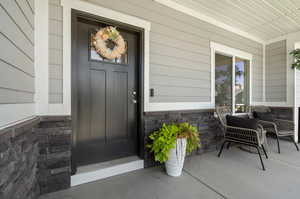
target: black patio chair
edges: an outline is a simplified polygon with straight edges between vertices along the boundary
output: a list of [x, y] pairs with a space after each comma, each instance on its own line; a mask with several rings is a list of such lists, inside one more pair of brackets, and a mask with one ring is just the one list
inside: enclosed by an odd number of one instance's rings
[[259, 156], [263, 171], [265, 169], [261, 154], [260, 149], [262, 149], [267, 159], [269, 157], [268, 156], [264, 147], [263, 144], [264, 139], [263, 134], [264, 130], [262, 126], [257, 124], [258, 128], [257, 129], [245, 128], [243, 128], [235, 126], [231, 126], [227, 125], [227, 121], [226, 117], [227, 115], [231, 115], [231, 108], [224, 106], [220, 107], [217, 107], [216, 110], [217, 115], [223, 128], [224, 134], [224, 141], [218, 154], [219, 158], [223, 150], [225, 144], [228, 143], [228, 148], [230, 143], [235, 143], [245, 145], [256, 148]]
[[272, 113], [269, 107], [265, 106], [255, 106], [257, 107], [252, 107], [253, 115], [253, 117], [259, 120], [259, 122], [267, 132], [267, 133], [271, 133], [275, 136], [277, 141], [278, 153], [280, 153], [280, 149], [279, 138], [283, 138], [285, 137], [290, 139], [293, 143], [299, 152], [299, 148], [297, 144], [294, 140], [294, 122], [289, 120], [277, 119]]

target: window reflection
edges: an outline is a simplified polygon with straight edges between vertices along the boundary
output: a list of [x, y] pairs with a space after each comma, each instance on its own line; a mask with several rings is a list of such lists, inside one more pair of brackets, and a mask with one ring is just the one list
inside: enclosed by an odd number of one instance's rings
[[226, 56], [220, 54], [216, 54], [215, 57], [215, 104], [218, 106], [232, 106], [232, 57]]
[[236, 57], [235, 66], [235, 112], [238, 113], [243, 113], [247, 111], [247, 105], [250, 103], [248, 102], [249, 96], [249, 60], [246, 60], [239, 58]]

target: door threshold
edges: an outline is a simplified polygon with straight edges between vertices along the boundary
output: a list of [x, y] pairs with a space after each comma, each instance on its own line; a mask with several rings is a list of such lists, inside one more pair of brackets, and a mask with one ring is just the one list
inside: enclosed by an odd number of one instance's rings
[[91, 182], [103, 179], [114, 176], [144, 168], [144, 160], [143, 160], [136, 156], [132, 156], [128, 157], [105, 162], [83, 166], [77, 168], [77, 172], [75, 175], [71, 176], [71, 187]]

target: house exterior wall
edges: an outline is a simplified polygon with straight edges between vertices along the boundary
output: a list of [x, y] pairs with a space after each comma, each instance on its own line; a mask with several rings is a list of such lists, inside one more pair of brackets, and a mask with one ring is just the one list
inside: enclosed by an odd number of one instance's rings
[[[0, 16], [1, 20], [0, 29], [0, 46], [2, 47], [0, 55], [0, 72], [1, 76], [0, 81], [0, 110], [4, 115], [0, 117], [0, 127], [6, 124], [18, 121], [30, 116], [34, 115], [34, 109], [33, 105], [34, 101], [35, 87], [34, 60], [34, 0], [22, 0], [10, 1], [6, 0], [4, 1], [0, 1]], [[10, 111], [15, 111], [14, 113], [10, 113]], [[24, 107], [20, 106], [24, 104]]]
[[[210, 41], [216, 42], [253, 54], [253, 77], [252, 81], [253, 85], [252, 98], [252, 102], [262, 102], [263, 98], [263, 57], [262, 44], [260, 44], [197, 19], [161, 5], [153, 1], [147, 0], [130, 0], [120, 1], [114, 0], [110, 1], [88, 0], [89, 2], [114, 10], [146, 20], [151, 22], [150, 43], [150, 88], [154, 88], [155, 96], [150, 98], [150, 103], [179, 102], [210, 102], [211, 98], [211, 74]], [[50, 78], [50, 103], [56, 102], [60, 104], [62, 97], [57, 101], [55, 93], [62, 93], [62, 87], [57, 85], [54, 80]], [[55, 8], [56, 12], [62, 12], [61, 8], [57, 7], [60, 0], [50, 0], [50, 10]], [[62, 57], [62, 51], [55, 51], [56, 55], [50, 58], [50, 63], [54, 63]], [[61, 24], [49, 31], [61, 35]], [[57, 76], [62, 77], [62, 70], [55, 70]], [[60, 22], [62, 14], [56, 14]], [[56, 42], [61, 40], [57, 38]], [[55, 44], [61, 47], [61, 44]]]
[[0, 199], [14, 199], [18, 198], [27, 199], [37, 199], [40, 193], [38, 181], [37, 167], [37, 163], [39, 158], [39, 151], [37, 135], [33, 130], [37, 125], [39, 121], [38, 117], [34, 119], [21, 123], [12, 127], [7, 128], [0, 131]]
[[72, 134], [71, 125], [71, 118], [62, 116], [54, 116], [52, 117], [41, 117], [38, 126], [33, 130], [36, 134], [38, 139], [39, 153], [37, 165], [38, 171], [38, 182], [41, 194], [57, 191], [63, 189], [70, 188], [71, 164], [71, 132]]
[[0, 14], [1, 22], [0, 45], [6, 48], [1, 50], [0, 59], [0, 71], [1, 75], [0, 82], [0, 104], [33, 103], [34, 101], [34, 91], [35, 93], [34, 84], [34, 14], [32, 9], [29, 4], [23, 2], [27, 1], [1, 1]]
[[282, 41], [275, 42], [267, 45], [266, 48], [266, 101], [269, 102], [286, 102], [287, 100], [287, 59], [286, 40], [282, 40]]

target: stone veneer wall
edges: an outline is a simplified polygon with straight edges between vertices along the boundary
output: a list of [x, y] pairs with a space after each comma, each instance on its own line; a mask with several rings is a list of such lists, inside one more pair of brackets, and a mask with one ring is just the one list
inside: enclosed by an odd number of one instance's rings
[[[188, 122], [193, 125], [197, 127], [200, 133], [201, 144], [201, 148], [195, 154], [201, 154], [205, 152], [212, 151], [216, 150], [216, 149], [222, 140], [223, 136], [218, 120], [214, 116], [214, 112], [213, 108], [208, 110], [183, 111], [158, 112], [145, 113], [144, 118], [144, 125], [145, 137], [144, 141], [146, 145], [149, 142], [148, 135], [152, 132], [160, 128], [162, 123], [181, 122]], [[145, 155], [144, 153], [145, 163], [145, 167], [150, 167], [158, 164], [153, 161], [153, 155], [148, 151], [150, 150], [145, 149]]]
[[36, 125], [38, 125], [39, 120], [40, 119], [36, 118], [6, 129], [0, 131], [0, 199], [33, 199], [38, 197], [39, 193], [39, 189], [37, 173], [37, 161], [39, 154], [38, 144], [38, 140], [36, 134], [33, 130]]
[[71, 133], [72, 135], [71, 126], [71, 117], [42, 117], [37, 129], [36, 130], [39, 142], [39, 151], [40, 155], [38, 161], [38, 178], [40, 189], [41, 194], [57, 191], [62, 189], [66, 189], [70, 187], [71, 167]]
[[294, 116], [294, 112], [293, 107], [270, 107], [271, 111], [276, 118], [281, 119], [289, 120], [293, 120]]
[[[12, 199], [16, 198], [29, 199], [37, 198], [39, 194], [43, 194], [69, 188], [70, 187], [71, 167], [71, 142], [72, 138], [71, 121], [71, 117], [41, 117], [2, 131], [0, 133], [0, 198], [7, 198]], [[215, 119], [213, 110], [199, 110], [195, 111], [184, 111], [162, 112], [145, 113], [144, 117], [145, 145], [148, 141], [148, 135], [155, 130], [161, 127], [162, 123], [181, 122], [188, 122], [195, 126], [197, 126], [200, 132], [202, 148], [194, 153], [199, 154], [209, 151], [214, 151], [222, 139], [222, 134], [217, 120]], [[151, 154], [145, 148], [144, 158], [146, 167], [150, 167], [156, 165]]]

